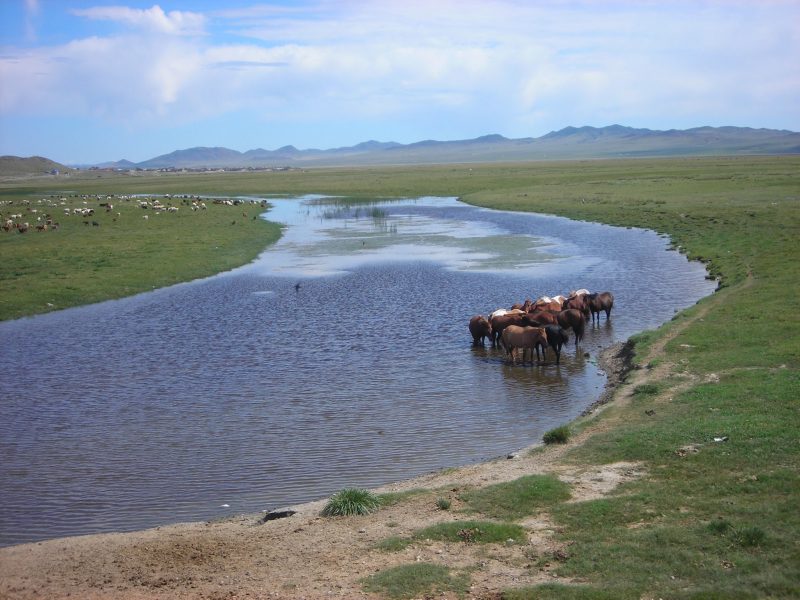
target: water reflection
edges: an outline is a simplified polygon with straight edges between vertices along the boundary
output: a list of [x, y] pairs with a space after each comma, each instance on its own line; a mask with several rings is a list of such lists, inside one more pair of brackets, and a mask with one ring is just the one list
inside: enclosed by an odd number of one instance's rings
[[[561, 218], [490, 211], [466, 206], [453, 199], [423, 199], [381, 203], [355, 214], [352, 207], [325, 205], [311, 198], [275, 200], [267, 217], [286, 224], [283, 238], [251, 264], [223, 275], [125, 299], [0, 324], [0, 364], [10, 377], [0, 379], [4, 414], [0, 426], [0, 545], [70, 534], [135, 529], [176, 521], [199, 520], [278, 507], [324, 496], [346, 486], [372, 486], [437, 469], [494, 457], [536, 442], [544, 432], [577, 416], [596, 398], [605, 380], [594, 362], [601, 347], [663, 322], [713, 289], [701, 265], [689, 263], [654, 233], [575, 222]], [[577, 352], [572, 341], [562, 351], [561, 365], [510, 366], [497, 348], [473, 348], [467, 326], [470, 317], [527, 298], [579, 288], [614, 291], [616, 300], [611, 322], [589, 328]], [[59, 520], [42, 519], [43, 514], [59, 514]]]

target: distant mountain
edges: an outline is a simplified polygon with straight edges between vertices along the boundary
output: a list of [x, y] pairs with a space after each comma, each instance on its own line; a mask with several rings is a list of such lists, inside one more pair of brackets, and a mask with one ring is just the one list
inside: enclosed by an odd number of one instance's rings
[[315, 149], [300, 150], [293, 146], [285, 146], [276, 150], [257, 149], [240, 152], [224, 148], [191, 148], [170, 153], [136, 164], [140, 168], [238, 168], [411, 164], [627, 157], [771, 154], [800, 153], [800, 133], [782, 130], [729, 127], [703, 127], [685, 130], [662, 131], [616, 125], [603, 127], [566, 127], [537, 138], [510, 139], [498, 134], [487, 135], [472, 139], [446, 141], [424, 140], [408, 144], [370, 140], [353, 146], [325, 150]]
[[[800, 133], [785, 130], [759, 129], [736, 127], [701, 127], [684, 130], [657, 130], [612, 125], [604, 127], [566, 127], [539, 137], [510, 139], [498, 134], [492, 134], [470, 139], [445, 141], [427, 140], [406, 144], [370, 140], [352, 146], [327, 149], [299, 149], [291, 145], [272, 150], [259, 148], [241, 152], [222, 147], [198, 147], [178, 150], [137, 163], [123, 160], [93, 166], [99, 168], [123, 169], [248, 168], [428, 164], [511, 161], [589, 159], [597, 158], [705, 156], [800, 154]], [[70, 171], [68, 167], [41, 157], [22, 158], [6, 156], [0, 158], [0, 175], [16, 176]]]
[[71, 172], [72, 169], [64, 165], [42, 157], [37, 156], [25, 158], [14, 156], [2, 156], [0, 159], [0, 176], [18, 177], [19, 176], [42, 175]]

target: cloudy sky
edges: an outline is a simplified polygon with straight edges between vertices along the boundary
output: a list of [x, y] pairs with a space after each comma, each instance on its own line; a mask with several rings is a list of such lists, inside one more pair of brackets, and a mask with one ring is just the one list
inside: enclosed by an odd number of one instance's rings
[[536, 137], [567, 126], [619, 124], [659, 129], [730, 125], [800, 130], [800, 0], [546, 0], [164, 0], [160, 2], [85, 0], [0, 0], [0, 154], [44, 156], [73, 165], [125, 158], [137, 161], [191, 146], [223, 146], [242, 151], [292, 144], [300, 148], [331, 148], [373, 139], [406, 143], [427, 139], [466, 139], [497, 132], [508, 137]]

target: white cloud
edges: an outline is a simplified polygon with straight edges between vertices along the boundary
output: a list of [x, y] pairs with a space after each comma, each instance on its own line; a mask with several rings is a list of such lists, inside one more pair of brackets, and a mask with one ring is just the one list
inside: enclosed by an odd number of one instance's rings
[[[298, 8], [267, 6], [205, 14], [121, 7], [98, 7], [73, 11], [83, 18], [118, 22], [128, 27], [124, 34], [82, 39], [59, 46], [15, 51], [0, 59], [0, 111], [5, 114], [97, 115], [109, 120], [141, 124], [187, 122], [238, 110], [258, 111], [265, 120], [307, 122], [385, 119], [397, 123], [426, 117], [428, 123], [470, 122], [477, 133], [498, 132], [514, 135], [534, 135], [565, 125], [620, 123], [656, 127], [668, 117], [698, 121], [731, 118], [759, 127], [758, 117], [769, 110], [790, 117], [800, 103], [800, 70], [790, 59], [800, 54], [800, 41], [793, 27], [798, 10], [782, 3], [753, 7], [747, 3], [602, 3], [580, 2], [450, 1], [437, 2], [320, 2]], [[225, 30], [224, 39], [207, 32]]]
[[137, 9], [121, 6], [104, 6], [85, 9], [74, 9], [70, 11], [75, 15], [95, 20], [109, 20], [147, 31], [165, 34], [182, 35], [198, 35], [204, 32], [206, 17], [199, 13], [180, 11], [172, 11], [165, 13], [157, 4], [148, 9]]

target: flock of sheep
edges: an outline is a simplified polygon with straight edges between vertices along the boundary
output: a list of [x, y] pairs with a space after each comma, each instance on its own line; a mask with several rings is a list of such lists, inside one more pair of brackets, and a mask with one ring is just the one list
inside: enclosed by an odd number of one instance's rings
[[483, 345], [486, 338], [490, 339], [493, 347], [504, 347], [510, 362], [515, 363], [515, 350], [522, 350], [522, 362], [525, 363], [526, 354], [530, 349], [530, 362], [533, 363], [533, 352], [540, 361], [539, 351], [541, 347], [542, 360], [546, 360], [546, 349], [551, 347], [556, 357], [556, 364], [560, 363], [561, 347], [570, 340], [567, 331], [574, 331], [576, 348], [584, 334], [586, 321], [600, 322], [600, 312], [605, 312], [608, 321], [613, 304], [613, 295], [609, 292], [592, 293], [585, 289], [579, 289], [566, 296], [543, 296], [535, 301], [529, 300], [514, 305], [509, 309], [497, 309], [487, 316], [475, 315], [470, 319], [469, 328], [474, 345]]
[[[114, 211], [114, 202], [138, 202], [138, 206], [151, 214], [168, 213], [178, 213], [180, 204], [195, 211], [208, 209], [205, 200], [197, 195], [172, 195], [139, 197], [127, 195], [74, 194], [69, 196], [54, 195], [34, 201], [28, 200], [16, 201], [12, 200], [0, 201], [0, 219], [2, 231], [9, 232], [26, 233], [32, 229], [41, 232], [59, 230], [60, 223], [54, 220], [54, 213], [63, 212], [64, 218], [78, 217], [83, 219], [83, 224], [99, 227], [100, 223], [93, 219], [96, 210], [104, 210], [115, 222], [122, 213]], [[217, 204], [237, 206], [245, 202], [239, 199], [217, 198], [209, 201]], [[267, 201], [248, 201], [265, 207]], [[144, 214], [144, 220], [148, 220], [150, 215]]]

